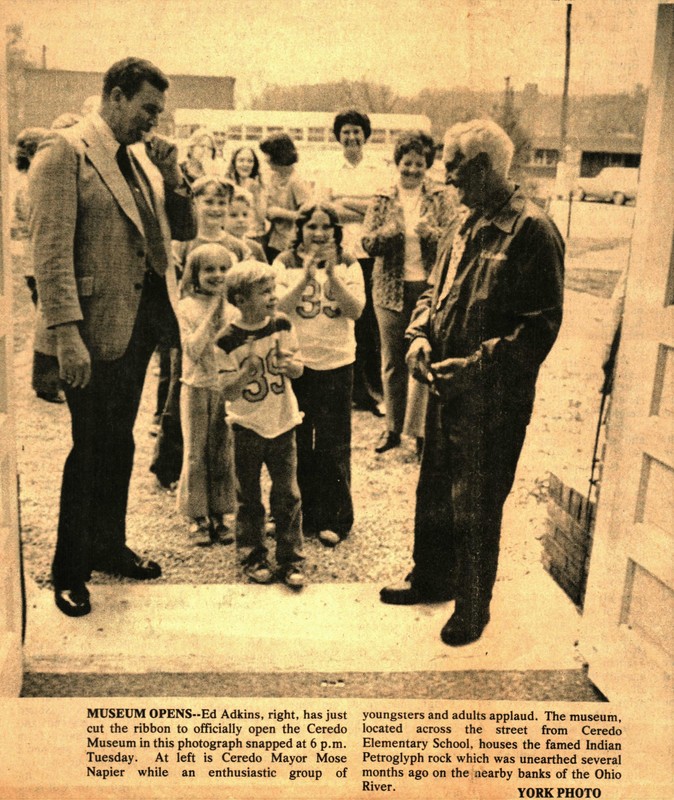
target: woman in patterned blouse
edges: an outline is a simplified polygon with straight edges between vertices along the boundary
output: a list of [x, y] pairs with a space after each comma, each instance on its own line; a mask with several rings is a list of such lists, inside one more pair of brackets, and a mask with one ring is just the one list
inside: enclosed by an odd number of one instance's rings
[[394, 159], [399, 175], [398, 181], [392, 187], [375, 193], [366, 214], [362, 241], [365, 251], [375, 258], [372, 281], [374, 305], [381, 338], [383, 379], [387, 426], [374, 450], [380, 454], [400, 445], [403, 430], [417, 436], [418, 452], [423, 444], [423, 424], [425, 413], [426, 388], [409, 378], [405, 362], [406, 348], [404, 334], [417, 300], [427, 286], [427, 279], [435, 261], [438, 239], [456, 212], [444, 187], [433, 183], [425, 176], [434, 159], [435, 150], [433, 138], [419, 130], [402, 133], [395, 142]]

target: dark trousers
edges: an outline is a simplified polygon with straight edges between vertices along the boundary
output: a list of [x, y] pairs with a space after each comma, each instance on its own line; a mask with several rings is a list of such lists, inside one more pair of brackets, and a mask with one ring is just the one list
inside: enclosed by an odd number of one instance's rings
[[500, 412], [496, 418], [488, 413], [473, 413], [453, 403], [443, 404], [431, 394], [426, 419], [425, 442], [416, 497], [413, 582], [431, 593], [454, 592], [457, 612], [479, 618], [488, 610], [497, 569], [503, 505], [511, 489], [530, 414], [528, 409]]
[[169, 355], [169, 381], [166, 390], [165, 402], [159, 417], [159, 431], [156, 439], [151, 463], [149, 468], [151, 472], [155, 474], [159, 483], [167, 489], [179, 479], [181, 473], [183, 458], [183, 443], [180, 407], [182, 363], [182, 352], [179, 345], [165, 348]]
[[177, 324], [167, 296], [165, 281], [154, 274], [147, 274], [133, 331], [126, 351], [122, 357], [113, 361], [92, 360], [91, 382], [83, 389], [66, 388], [66, 396], [71, 416], [72, 448], [66, 460], [63, 472], [57, 542], [52, 568], [53, 585], [58, 588], [72, 587], [87, 580], [93, 565], [113, 566], [126, 556], [125, 529], [128, 492], [134, 453], [133, 429], [141, 397], [145, 375], [152, 352], [163, 337], [177, 334]]
[[353, 400], [356, 407], [370, 409], [382, 400], [382, 391], [380, 337], [372, 299], [372, 274], [374, 263], [374, 258], [361, 258], [359, 262], [363, 273], [366, 301], [362, 314], [355, 323], [356, 353], [354, 372]]
[[161, 415], [165, 408], [171, 380], [171, 348], [164, 343], [160, 343], [156, 350], [159, 361], [159, 374], [157, 384], [157, 396], [155, 414], [156, 421], [159, 422]]
[[298, 480], [301, 492], [305, 532], [316, 533], [323, 530], [331, 530], [344, 537], [351, 531], [354, 516], [351, 488], [351, 403], [353, 384], [353, 364], [334, 369], [318, 371], [305, 367], [303, 375], [292, 383], [301, 411], [305, 412], [303, 422], [297, 429], [298, 467]]
[[300, 494], [296, 476], [297, 460], [295, 428], [274, 438], [269, 439], [239, 425], [234, 425], [234, 454], [237, 494], [236, 540], [243, 561], [255, 562], [266, 558], [267, 550], [265, 542], [265, 509], [262, 502], [260, 478], [263, 465], [267, 467], [271, 479], [270, 510], [275, 521], [276, 537], [276, 560], [279, 565], [285, 565], [302, 560], [302, 512]]

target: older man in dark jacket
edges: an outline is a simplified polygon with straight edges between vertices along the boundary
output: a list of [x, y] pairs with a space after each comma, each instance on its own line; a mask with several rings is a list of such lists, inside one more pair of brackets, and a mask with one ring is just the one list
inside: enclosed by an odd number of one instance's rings
[[455, 611], [440, 633], [443, 642], [454, 647], [478, 640], [489, 620], [489, 607], [496, 576], [503, 506], [511, 488], [532, 410], [538, 369], [554, 343], [562, 320], [564, 246], [559, 232], [547, 215], [522, 195], [508, 177], [513, 151], [512, 142], [502, 129], [492, 121], [476, 120], [451, 127], [446, 136], [443, 156], [449, 184], [455, 186], [466, 213], [450, 228], [441, 245], [429, 289], [419, 300], [406, 335], [410, 343], [407, 360], [412, 375], [432, 386], [416, 503], [413, 571], [402, 584], [381, 589], [382, 602], [402, 605], [455, 599]]

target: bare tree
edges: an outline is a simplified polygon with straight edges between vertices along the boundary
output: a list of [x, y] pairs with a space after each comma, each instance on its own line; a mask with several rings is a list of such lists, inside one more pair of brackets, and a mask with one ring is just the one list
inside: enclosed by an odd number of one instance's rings
[[399, 97], [389, 86], [372, 83], [363, 79], [359, 81], [349, 81], [343, 79], [337, 82], [309, 85], [302, 85], [287, 87], [272, 85], [265, 86], [251, 101], [251, 107], [261, 109], [280, 110], [315, 111], [335, 112], [347, 107], [353, 107], [368, 113], [395, 113], [398, 109]]

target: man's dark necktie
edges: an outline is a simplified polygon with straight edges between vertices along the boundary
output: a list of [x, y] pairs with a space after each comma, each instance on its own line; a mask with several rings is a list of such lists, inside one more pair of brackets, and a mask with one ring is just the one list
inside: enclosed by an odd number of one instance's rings
[[127, 147], [123, 145], [118, 148], [116, 157], [117, 163], [133, 195], [143, 226], [147, 247], [147, 263], [152, 270], [160, 275], [164, 275], [168, 265], [168, 261], [162, 233], [158, 220], [141, 187], [138, 176], [132, 167]]

